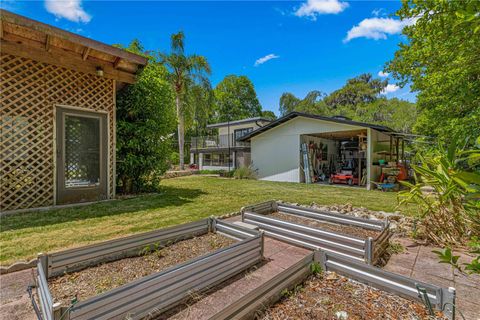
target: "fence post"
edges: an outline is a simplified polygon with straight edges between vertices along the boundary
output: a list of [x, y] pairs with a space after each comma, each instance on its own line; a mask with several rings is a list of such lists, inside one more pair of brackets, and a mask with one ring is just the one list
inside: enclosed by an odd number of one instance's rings
[[365, 260], [367, 264], [372, 265], [373, 263], [373, 239], [372, 237], [368, 237], [365, 241]]
[[261, 241], [261, 255], [263, 259], [264, 256], [264, 239], [265, 241], [264, 231], [260, 231]]
[[279, 211], [278, 210], [278, 205], [277, 201], [273, 200], [272, 203], [272, 208], [273, 212]]
[[445, 315], [446, 315], [449, 320], [455, 320], [456, 306], [455, 307], [456, 299], [456, 290], [454, 287], [450, 287], [447, 289], [442, 289], [442, 300], [442, 305], [437, 307], [444, 310], [443, 311]]
[[212, 232], [216, 232], [216, 218], [212, 216], [210, 217], [209, 218], [208, 223], [208, 227], [209, 233]]
[[48, 279], [49, 275], [48, 274], [48, 255], [43, 253], [39, 253], [38, 256], [38, 261], [39, 261], [44, 273], [46, 279]]
[[315, 250], [314, 252], [313, 261], [319, 263], [323, 271], [327, 271], [327, 263], [326, 265], [327, 259], [326, 252], [322, 250]]

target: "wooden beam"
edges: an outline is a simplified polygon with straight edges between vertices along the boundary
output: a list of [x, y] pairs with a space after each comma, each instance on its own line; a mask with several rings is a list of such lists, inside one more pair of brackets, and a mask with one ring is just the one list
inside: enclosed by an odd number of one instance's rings
[[119, 58], [118, 56], [113, 63], [113, 68], [116, 69], [117, 69], [118, 66], [121, 60], [120, 56]]
[[83, 52], [82, 55], [82, 59], [83, 61], [87, 60], [89, 54], [91, 49], [89, 48], [91, 47], [85, 47]]
[[3, 39], [4, 38], [4, 34], [3, 21], [0, 20], [0, 39]]
[[46, 37], [45, 46], [45, 50], [48, 52], [50, 52], [51, 42], [52, 36], [51, 36], [47, 34]]
[[142, 65], [146, 65], [148, 61], [147, 58], [129, 52], [103, 43], [51, 26], [2, 9], [0, 9], [0, 18], [1, 20], [12, 24], [21, 26], [62, 39], [88, 47], [100, 52], [120, 57], [131, 62]]
[[20, 43], [1, 40], [0, 45], [0, 54], [8, 54], [58, 66], [67, 68], [81, 72], [96, 75], [97, 73], [96, 69], [99, 65], [103, 68], [105, 78], [113, 79], [127, 83], [134, 83], [136, 79], [135, 75], [130, 73], [114, 69], [110, 64], [89, 61], [83, 61], [80, 56], [52, 46], [50, 52], [46, 52], [45, 50]]

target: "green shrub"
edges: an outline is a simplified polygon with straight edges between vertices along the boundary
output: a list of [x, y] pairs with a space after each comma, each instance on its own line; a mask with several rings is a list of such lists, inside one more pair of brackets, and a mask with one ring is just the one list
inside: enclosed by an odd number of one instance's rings
[[180, 161], [180, 157], [178, 152], [172, 152], [170, 156], [170, 163], [173, 165], [178, 165]]
[[[464, 244], [474, 235], [480, 234], [480, 217], [478, 213], [480, 206], [480, 175], [478, 168], [480, 161], [480, 137], [476, 144], [475, 148], [467, 150], [458, 147], [459, 143], [454, 139], [446, 149], [441, 147], [437, 149], [418, 156], [419, 165], [412, 165], [415, 175], [415, 183], [401, 182], [409, 190], [399, 192], [400, 204], [412, 202], [418, 204], [420, 209], [420, 224], [427, 239], [439, 245], [453, 245]], [[433, 192], [427, 193], [423, 191], [425, 187], [432, 188]]]
[[164, 67], [152, 62], [140, 73], [135, 84], [130, 85], [121, 90], [117, 96], [117, 173], [124, 193], [131, 193], [155, 191], [159, 186], [160, 178], [168, 168], [172, 143], [170, 135], [175, 128], [176, 120], [175, 116], [174, 97], [170, 84], [165, 80], [167, 74]]
[[233, 177], [236, 179], [256, 179], [257, 175], [255, 170], [250, 166], [246, 167], [241, 167], [235, 170], [233, 174]]

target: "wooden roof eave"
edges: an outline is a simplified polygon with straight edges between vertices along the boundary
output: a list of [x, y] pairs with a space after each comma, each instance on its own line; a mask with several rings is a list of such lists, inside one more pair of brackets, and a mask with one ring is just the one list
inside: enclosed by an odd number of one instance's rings
[[50, 26], [4, 10], [0, 9], [0, 29], [1, 45], [0, 49], [1, 53], [11, 54], [91, 74], [97, 74], [97, 68], [101, 67], [105, 77], [128, 83], [135, 83], [135, 75], [138, 69], [147, 64], [147, 58], [126, 51], [121, 49]]

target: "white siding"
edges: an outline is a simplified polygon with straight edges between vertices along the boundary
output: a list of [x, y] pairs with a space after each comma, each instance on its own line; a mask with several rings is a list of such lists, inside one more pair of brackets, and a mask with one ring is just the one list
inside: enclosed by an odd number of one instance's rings
[[[238, 129], [249, 128], [253, 128], [253, 130], [254, 130], [260, 127], [257, 124], [257, 123], [263, 126], [267, 124], [268, 124], [268, 122], [260, 121], [256, 121], [258, 122], [254, 122], [246, 123], [242, 124], [230, 125], [230, 130], [229, 128], [230, 134], [234, 133], [234, 131]], [[219, 128], [218, 127], [218, 131], [219, 135], [227, 135], [228, 133], [228, 127], [227, 125]]]
[[297, 117], [289, 121], [254, 137], [251, 140], [252, 163], [254, 168], [258, 170], [258, 177], [263, 180], [295, 182], [300, 182], [300, 135], [307, 134], [364, 129], [366, 128], [338, 123], [301, 117]]

